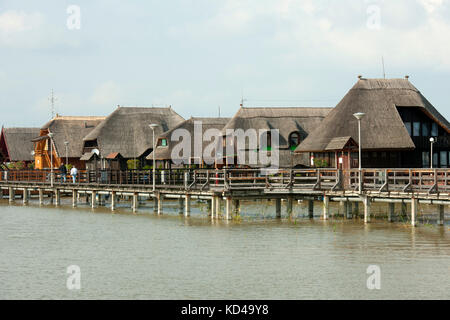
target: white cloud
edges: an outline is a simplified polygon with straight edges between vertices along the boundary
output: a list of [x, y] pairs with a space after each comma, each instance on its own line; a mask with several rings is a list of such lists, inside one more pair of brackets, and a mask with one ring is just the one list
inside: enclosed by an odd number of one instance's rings
[[93, 94], [90, 99], [91, 102], [96, 105], [104, 106], [106, 105], [113, 106], [121, 104], [121, 89], [119, 85], [112, 81], [107, 81], [96, 88]]
[[31, 13], [27, 13], [20, 11], [10, 10], [0, 14], [0, 45], [7, 46], [16, 46], [19, 42], [25, 38], [23, 37], [29, 35], [41, 27], [43, 26], [44, 18], [42, 14], [38, 12]]
[[418, 1], [425, 9], [428, 13], [432, 13], [434, 12], [446, 2], [445, 0], [418, 0]]

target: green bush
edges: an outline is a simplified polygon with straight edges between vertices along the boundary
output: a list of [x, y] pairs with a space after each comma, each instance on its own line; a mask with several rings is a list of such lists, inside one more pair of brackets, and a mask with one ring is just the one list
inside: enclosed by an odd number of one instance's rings
[[314, 159], [314, 166], [319, 168], [322, 167], [322, 168], [329, 167], [329, 165], [327, 161], [326, 160], [318, 159]]

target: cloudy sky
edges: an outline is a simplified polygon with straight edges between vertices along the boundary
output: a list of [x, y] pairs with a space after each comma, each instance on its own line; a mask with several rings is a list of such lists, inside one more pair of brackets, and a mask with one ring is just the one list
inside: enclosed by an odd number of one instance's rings
[[[5, 126], [40, 126], [50, 118], [51, 111], [48, 99], [53, 88], [57, 98], [56, 111], [63, 115], [108, 115], [117, 105], [132, 106], [172, 106], [181, 116], [217, 116], [220, 105], [222, 116], [232, 116], [238, 108], [242, 95], [247, 106], [335, 106], [356, 81], [358, 74], [372, 78], [383, 77], [381, 60], [384, 56], [386, 77], [395, 78], [410, 74], [410, 81], [450, 120], [450, 0], [277, 0], [177, 0], [159, 1], [73, 0], [69, 1], [53, 0], [0, 0], [0, 85], [1, 123]], [[76, 12], [68, 9], [71, 4], [80, 8], [80, 19], [76, 20]]]

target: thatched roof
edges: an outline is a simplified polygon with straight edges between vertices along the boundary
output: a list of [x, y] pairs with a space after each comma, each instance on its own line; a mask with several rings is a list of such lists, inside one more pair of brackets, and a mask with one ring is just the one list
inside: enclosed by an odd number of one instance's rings
[[293, 132], [299, 132], [302, 140], [323, 121], [326, 115], [330, 112], [331, 108], [317, 107], [256, 107], [248, 108], [242, 106], [234, 116], [223, 129], [222, 132], [225, 136], [227, 129], [243, 129], [244, 131], [250, 129], [262, 130], [269, 129], [278, 129], [280, 137], [279, 145], [281, 148], [288, 147], [288, 141], [289, 135]]
[[351, 136], [347, 136], [343, 137], [336, 137], [330, 140], [328, 144], [325, 148], [325, 150], [330, 151], [337, 151], [342, 150], [346, 147], [350, 146], [351, 147], [358, 147], [357, 143], [353, 140]]
[[114, 152], [118, 152], [122, 157], [127, 158], [139, 157], [147, 151], [153, 148], [152, 135], [152, 130], [148, 125], [154, 123], [160, 125], [155, 130], [155, 137], [166, 131], [171, 129], [185, 120], [171, 108], [143, 107], [118, 107], [115, 111], [108, 116], [100, 125], [88, 135], [84, 137], [84, 141], [97, 141], [97, 147], [102, 155], [106, 156]]
[[39, 135], [39, 128], [2, 128], [1, 134], [4, 138], [7, 150], [6, 152], [10, 161], [33, 161], [34, 159], [32, 152], [34, 149], [33, 141], [32, 143], [31, 139]]
[[[216, 129], [220, 132], [225, 125], [230, 121], [230, 118], [200, 118], [194, 117], [186, 120], [170, 130], [158, 136], [158, 140], [163, 138], [167, 139], [167, 146], [158, 146], [155, 151], [155, 159], [160, 160], [172, 160], [171, 154], [174, 147], [176, 145], [180, 142], [176, 141], [171, 141], [171, 137], [175, 130], [182, 129], [187, 130], [191, 135], [191, 156], [194, 157], [194, 124], [197, 123], [197, 124], [201, 123], [202, 133], [201, 131], [202, 136], [209, 129]], [[202, 141], [203, 151], [212, 141]], [[146, 157], [150, 160], [153, 159], [153, 152]], [[182, 159], [185, 161], [189, 161], [189, 159]]]
[[[106, 117], [97, 117], [89, 116], [85, 117], [77, 116], [60, 116], [58, 115], [41, 127], [41, 130], [48, 130], [49, 132], [54, 134], [53, 139], [56, 151], [59, 157], [66, 157], [65, 142], [69, 142], [67, 149], [67, 156], [71, 158], [79, 158], [82, 156], [83, 144], [83, 138], [93, 130]], [[45, 134], [44, 138], [49, 138]]]
[[358, 143], [358, 123], [353, 114], [357, 112], [362, 112], [366, 114], [361, 121], [362, 132], [361, 143], [362, 150], [410, 150], [416, 148], [406, 129], [397, 109], [403, 107], [417, 107], [427, 114], [449, 132], [450, 124], [407, 79], [367, 79], [361, 78], [356, 83], [338, 104], [306, 139], [297, 147], [296, 152], [302, 152], [325, 151], [332, 138], [350, 136]]

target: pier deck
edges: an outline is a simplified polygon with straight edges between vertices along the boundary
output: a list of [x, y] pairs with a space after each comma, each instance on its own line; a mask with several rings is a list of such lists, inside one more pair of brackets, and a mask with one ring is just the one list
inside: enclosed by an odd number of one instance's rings
[[411, 225], [416, 226], [417, 208], [419, 203], [439, 205], [438, 216], [439, 225], [444, 223], [444, 205], [450, 204], [450, 169], [362, 169], [343, 170], [333, 169], [280, 169], [276, 170], [258, 169], [174, 169], [172, 170], [155, 170], [155, 185], [153, 185], [153, 172], [149, 170], [136, 170], [118, 171], [110, 170], [80, 171], [76, 182], [72, 184], [72, 179], [68, 174], [66, 182], [61, 182], [61, 177], [59, 173], [46, 170], [12, 170], [0, 172], [0, 187], [4, 195], [4, 189], [8, 191], [10, 201], [14, 201], [16, 189], [22, 193], [24, 203], [28, 202], [30, 191], [38, 192], [41, 202], [44, 193], [49, 193], [56, 198], [55, 204], [60, 205], [60, 193], [72, 193], [74, 207], [80, 194], [89, 194], [93, 207], [104, 202], [96, 200], [99, 195], [111, 195], [111, 209], [115, 210], [115, 197], [119, 195], [132, 196], [132, 210], [138, 210], [138, 196], [147, 196], [154, 199], [158, 213], [162, 213], [162, 202], [164, 198], [179, 198], [185, 214], [189, 215], [191, 198], [210, 200], [211, 217], [218, 218], [217, 210], [222, 200], [226, 201], [226, 210], [225, 219], [230, 219], [241, 199], [277, 199], [275, 211], [278, 217], [280, 212], [280, 199], [287, 199], [287, 213], [292, 212], [293, 199], [315, 199], [323, 201], [323, 220], [329, 217], [329, 201], [362, 202], [364, 206], [364, 222], [370, 222], [370, 204], [375, 201], [379, 202], [411, 204]]

